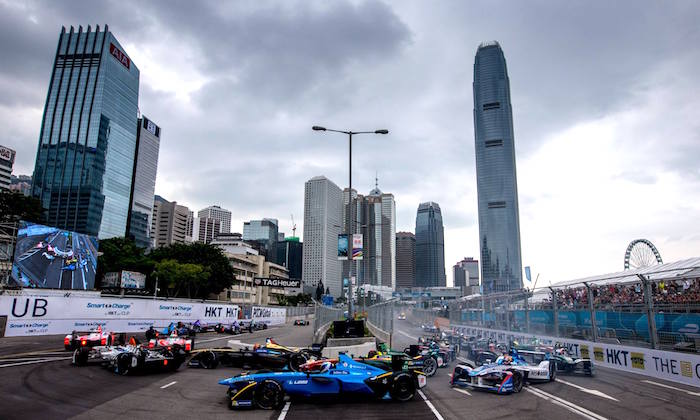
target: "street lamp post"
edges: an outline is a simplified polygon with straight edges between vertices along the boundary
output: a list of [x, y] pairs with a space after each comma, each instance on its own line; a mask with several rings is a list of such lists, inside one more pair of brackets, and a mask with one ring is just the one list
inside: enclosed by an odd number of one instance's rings
[[[326, 131], [347, 134], [349, 141], [349, 190], [348, 211], [349, 221], [347, 229], [349, 241], [351, 241], [354, 222], [353, 218], [352, 207], [352, 139], [353, 135], [362, 134], [388, 134], [388, 129], [381, 129], [373, 131], [362, 131], [358, 132], [329, 129], [319, 126], [313, 126], [311, 130], [318, 131]], [[352, 318], [353, 314], [352, 305], [353, 301], [352, 294], [352, 253], [351, 242], [350, 244], [350, 262], [348, 265], [348, 278], [349, 282], [348, 289], [348, 318]]]

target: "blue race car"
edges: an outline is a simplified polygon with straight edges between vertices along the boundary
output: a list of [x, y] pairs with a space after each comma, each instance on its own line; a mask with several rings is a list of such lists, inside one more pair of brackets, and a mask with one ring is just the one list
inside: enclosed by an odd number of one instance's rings
[[427, 382], [426, 376], [418, 370], [404, 369], [404, 358], [397, 356], [391, 364], [380, 361], [363, 360], [357, 361], [344, 354], [340, 354], [338, 359], [327, 359], [308, 362], [301, 372], [286, 371], [278, 372], [268, 372], [237, 376], [219, 381], [219, 384], [228, 386], [227, 397], [229, 408], [249, 408], [276, 409], [283, 405], [285, 395], [304, 398], [343, 395], [407, 401], [412, 399], [417, 389], [424, 387]]

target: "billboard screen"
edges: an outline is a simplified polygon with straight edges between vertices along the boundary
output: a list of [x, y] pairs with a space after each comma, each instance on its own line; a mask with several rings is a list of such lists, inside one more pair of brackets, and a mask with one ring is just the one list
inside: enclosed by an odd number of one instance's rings
[[17, 286], [39, 288], [88, 290], [93, 289], [97, 264], [98, 241], [96, 237], [86, 235], [47, 226], [21, 221], [19, 227], [12, 271], [11, 281]]
[[341, 260], [347, 260], [348, 258], [349, 238], [347, 234], [339, 234], [338, 237], [338, 259]]

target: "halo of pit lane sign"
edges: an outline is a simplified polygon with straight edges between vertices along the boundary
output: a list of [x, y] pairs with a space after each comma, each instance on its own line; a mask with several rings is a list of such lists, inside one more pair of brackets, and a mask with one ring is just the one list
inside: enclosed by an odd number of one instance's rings
[[272, 278], [254, 277], [254, 286], [266, 286], [280, 288], [299, 288], [301, 280], [299, 279], [282, 279]]
[[494, 339], [499, 342], [507, 342], [512, 340], [524, 342], [529, 339], [536, 338], [544, 345], [553, 345], [557, 343], [567, 348], [568, 352], [575, 358], [590, 358], [595, 366], [600, 366], [677, 382], [700, 387], [700, 355], [696, 354], [667, 351], [605, 343], [520, 333], [501, 330], [493, 330], [476, 327], [455, 325], [453, 329], [464, 334]]

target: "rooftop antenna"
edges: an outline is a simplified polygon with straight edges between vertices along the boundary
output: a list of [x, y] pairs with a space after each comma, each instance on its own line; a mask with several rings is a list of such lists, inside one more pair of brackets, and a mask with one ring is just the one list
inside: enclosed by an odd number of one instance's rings
[[375, 171], [375, 188], [378, 189], [378, 173], [379, 172]]

